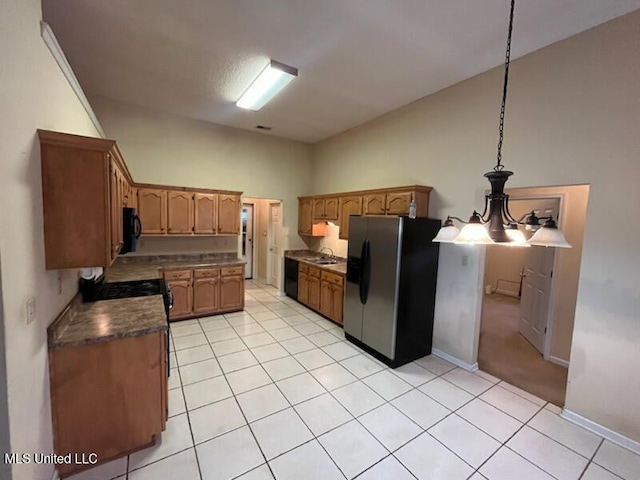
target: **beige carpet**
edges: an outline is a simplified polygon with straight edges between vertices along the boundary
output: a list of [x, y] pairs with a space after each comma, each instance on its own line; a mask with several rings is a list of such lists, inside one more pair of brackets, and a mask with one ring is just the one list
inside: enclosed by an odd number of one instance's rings
[[480, 369], [558, 406], [564, 406], [567, 377], [567, 369], [544, 360], [542, 356], [518, 331], [518, 323], [520, 303], [519, 299], [498, 294], [484, 296], [478, 359]]

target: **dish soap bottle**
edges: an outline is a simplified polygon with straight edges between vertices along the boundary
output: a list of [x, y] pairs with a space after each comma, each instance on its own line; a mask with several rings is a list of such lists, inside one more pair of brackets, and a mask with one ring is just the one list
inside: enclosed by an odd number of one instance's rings
[[412, 199], [409, 205], [409, 218], [414, 219], [416, 218], [416, 204], [414, 199], [412, 197]]

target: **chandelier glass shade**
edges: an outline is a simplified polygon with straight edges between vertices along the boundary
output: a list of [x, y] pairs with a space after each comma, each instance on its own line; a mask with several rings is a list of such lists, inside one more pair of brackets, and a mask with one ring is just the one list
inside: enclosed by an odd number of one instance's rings
[[[448, 243], [479, 244], [494, 244], [526, 247], [531, 245], [561, 248], [572, 248], [551, 217], [537, 217], [533, 211], [517, 220], [512, 216], [509, 210], [509, 195], [504, 192], [505, 183], [514, 172], [504, 170], [502, 163], [502, 151], [505, 111], [507, 95], [515, 0], [511, 0], [511, 6], [504, 69], [503, 93], [500, 113], [499, 130], [499, 139], [497, 149], [497, 162], [492, 171], [488, 172], [484, 175], [489, 181], [491, 188], [490, 193], [485, 196], [485, 204], [483, 214], [478, 214], [475, 210], [467, 223], [458, 218], [449, 216], [433, 241]], [[536, 231], [532, 238], [527, 241], [522, 232], [518, 230], [518, 225], [524, 225], [527, 230]], [[453, 219], [466, 224], [458, 234]], [[541, 227], [539, 222], [540, 218], [548, 220]]]

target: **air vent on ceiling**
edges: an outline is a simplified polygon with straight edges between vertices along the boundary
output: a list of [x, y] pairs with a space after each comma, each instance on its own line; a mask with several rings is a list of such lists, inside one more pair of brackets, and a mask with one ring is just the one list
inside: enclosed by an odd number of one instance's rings
[[267, 131], [272, 129], [272, 127], [268, 126], [261, 125], [257, 125], [255, 128], [263, 130], [267, 130]]

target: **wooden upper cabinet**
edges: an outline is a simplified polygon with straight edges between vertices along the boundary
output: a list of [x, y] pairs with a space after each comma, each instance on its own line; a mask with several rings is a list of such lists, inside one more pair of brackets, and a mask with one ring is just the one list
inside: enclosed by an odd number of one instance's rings
[[363, 196], [363, 215], [384, 215], [386, 210], [386, 201], [385, 203], [386, 195], [384, 194], [371, 194]]
[[324, 198], [312, 199], [312, 207], [313, 213], [312, 217], [314, 221], [317, 220], [323, 220], [325, 217], [325, 203]]
[[138, 214], [141, 220], [143, 234], [166, 234], [167, 212], [167, 192], [160, 189], [138, 188]]
[[324, 214], [326, 220], [338, 220], [339, 216], [339, 200], [336, 196], [335, 198], [326, 198], [324, 201]]
[[340, 198], [339, 221], [339, 238], [344, 239], [348, 239], [349, 227], [349, 215], [362, 215], [362, 196], [351, 196]]
[[218, 234], [240, 234], [240, 197], [236, 195], [219, 194], [218, 199]]
[[212, 194], [208, 194], [196, 193], [194, 200], [195, 219], [194, 222], [194, 233], [199, 234], [215, 234], [217, 230], [218, 200], [218, 195]]
[[395, 193], [390, 193], [386, 194], [385, 209], [385, 213], [388, 215], [408, 215], [411, 201], [413, 197], [412, 192], [399, 192]]
[[[178, 191], [167, 191], [168, 208], [167, 213], [168, 234], [191, 234], [194, 230], [194, 195], [192, 192]], [[144, 225], [144, 216], [143, 219], [143, 227]]]
[[311, 235], [312, 231], [313, 219], [313, 203], [312, 199], [305, 199], [299, 199], [298, 218], [298, 233], [301, 235]]
[[338, 218], [339, 203], [338, 198], [316, 198], [312, 200], [313, 210], [313, 221], [324, 220], [337, 220]]
[[104, 267], [110, 265], [122, 244], [121, 190], [124, 168], [119, 162], [117, 147], [114, 141], [39, 130], [38, 134], [41, 146], [42, 193], [45, 253], [45, 265], [47, 269], [58, 269], [88, 267]]

